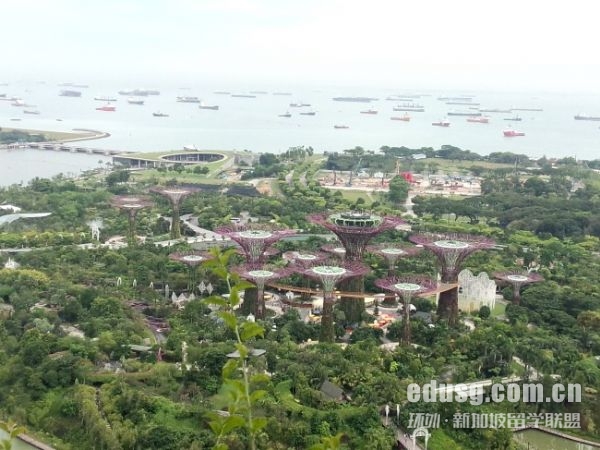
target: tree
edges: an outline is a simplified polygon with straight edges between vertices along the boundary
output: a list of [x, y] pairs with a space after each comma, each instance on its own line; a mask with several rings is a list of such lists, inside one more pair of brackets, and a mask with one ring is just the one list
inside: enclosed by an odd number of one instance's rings
[[389, 191], [388, 196], [390, 200], [394, 203], [399, 204], [403, 204], [407, 199], [410, 187], [410, 183], [401, 176], [395, 176], [389, 183]]
[[491, 311], [489, 307], [490, 306], [484, 305], [479, 309], [478, 316], [482, 319], [486, 319], [490, 317]]

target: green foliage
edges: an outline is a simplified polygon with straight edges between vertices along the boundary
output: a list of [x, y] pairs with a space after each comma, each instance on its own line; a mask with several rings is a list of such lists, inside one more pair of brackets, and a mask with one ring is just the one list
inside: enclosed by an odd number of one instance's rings
[[266, 391], [254, 387], [268, 379], [260, 373], [252, 373], [250, 362], [251, 349], [246, 345], [255, 339], [264, 335], [264, 328], [257, 323], [239, 321], [233, 312], [240, 302], [240, 292], [253, 286], [241, 279], [237, 275], [228, 273], [228, 262], [234, 251], [233, 249], [222, 253], [217, 249], [213, 250], [213, 259], [207, 261], [203, 264], [217, 277], [226, 282], [228, 289], [227, 299], [216, 297], [209, 297], [205, 302], [222, 308], [217, 314], [225, 323], [227, 327], [235, 333], [238, 356], [229, 360], [223, 367], [223, 378], [216, 405], [222, 405], [227, 409], [224, 414], [214, 411], [209, 412], [206, 416], [209, 420], [209, 425], [216, 437], [215, 449], [224, 449], [229, 448], [225, 441], [237, 430], [245, 430], [249, 448], [252, 450], [256, 449], [256, 437], [267, 424], [267, 419], [256, 415], [256, 405], [266, 395]]

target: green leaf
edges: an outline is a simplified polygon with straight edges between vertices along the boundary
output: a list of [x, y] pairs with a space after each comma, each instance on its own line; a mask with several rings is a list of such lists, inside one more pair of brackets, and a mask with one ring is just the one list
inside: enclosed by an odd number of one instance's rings
[[250, 381], [253, 383], [259, 383], [268, 382], [271, 380], [269, 376], [263, 373], [258, 373], [260, 374], [255, 374], [251, 376]]
[[255, 418], [252, 420], [252, 424], [250, 428], [251, 429], [253, 433], [255, 433], [266, 426], [267, 424], [267, 419], [263, 417], [257, 417], [259, 418]]
[[243, 417], [230, 415], [225, 422], [222, 429], [222, 434], [226, 434], [230, 433], [234, 429], [243, 427], [245, 425], [245, 421]]
[[241, 326], [241, 331], [240, 335], [243, 342], [245, 342], [257, 336], [264, 336], [264, 328], [256, 323], [254, 322], [244, 322]]
[[247, 358], [249, 354], [249, 350], [245, 345], [238, 343], [236, 343], [235, 346], [238, 351], [240, 355], [240, 359], [243, 360]]
[[223, 366], [222, 370], [222, 374], [223, 378], [230, 378], [237, 370], [239, 366], [239, 361], [234, 359], [231, 359]]
[[210, 305], [215, 305], [223, 307], [228, 306], [228, 304], [226, 300], [221, 297], [217, 296], [212, 296], [206, 298], [202, 300], [202, 303]]
[[250, 396], [250, 402], [253, 403], [265, 397], [266, 393], [266, 391], [264, 390], [257, 390], [253, 392], [252, 392]]
[[225, 311], [220, 311], [217, 313], [219, 317], [223, 319], [226, 324], [230, 329], [235, 330], [237, 325], [236, 317], [233, 313]]

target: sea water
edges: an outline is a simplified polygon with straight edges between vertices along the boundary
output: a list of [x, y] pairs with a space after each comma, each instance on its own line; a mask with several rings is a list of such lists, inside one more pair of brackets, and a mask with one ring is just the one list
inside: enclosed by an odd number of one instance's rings
[[[86, 146], [103, 149], [140, 151], [179, 150], [188, 145], [195, 145], [198, 149], [239, 150], [280, 153], [293, 146], [312, 146], [317, 153], [339, 151], [360, 146], [368, 150], [378, 150], [381, 146], [434, 147], [449, 144], [485, 155], [498, 150], [526, 154], [532, 157], [559, 157], [572, 156], [578, 159], [600, 159], [600, 122], [573, 120], [577, 113], [600, 116], [600, 94], [525, 92], [456, 92], [374, 87], [348, 88], [306, 86], [294, 88], [204, 85], [190, 86], [150, 86], [160, 91], [160, 95], [143, 97], [145, 105], [127, 104], [127, 96], [116, 93], [128, 86], [91, 86], [87, 88], [70, 88], [48, 83], [19, 82], [0, 87], [0, 94], [22, 98], [28, 107], [11, 106], [11, 101], [0, 101], [0, 127], [63, 131], [80, 128], [106, 131], [111, 137], [85, 142]], [[0, 153], [0, 184], [4, 185], [61, 172], [77, 172], [104, 164], [106, 159], [95, 155], [75, 155], [56, 152], [36, 153], [34, 157], [17, 152], [7, 153]], [[452, 110], [469, 111], [469, 105], [448, 105], [438, 97], [468, 96], [486, 109], [539, 108], [543, 111], [515, 111], [511, 113], [483, 113], [491, 118], [488, 124], [466, 122], [465, 116], [447, 116]], [[408, 122], [389, 119], [405, 113], [392, 111], [399, 102], [385, 100], [391, 95], [421, 95], [413, 100], [425, 108], [425, 112], [407, 112], [412, 119]], [[198, 104], [176, 102], [177, 96], [196, 96], [207, 105], [219, 105], [219, 111], [198, 109]], [[365, 96], [379, 99], [369, 103], [339, 102], [331, 99], [339, 96]], [[98, 111], [106, 102], [93, 100], [98, 96], [109, 96], [117, 99], [115, 112]], [[246, 94], [253, 90], [265, 90], [267, 94], [257, 93], [255, 98], [240, 98], [213, 93], [219, 90]], [[63, 88], [82, 91], [82, 97], [65, 97], [58, 95]], [[503, 131], [509, 127], [526, 134], [522, 137], [504, 138]], [[444, 119], [451, 121], [450, 127], [435, 127], [432, 123]], [[518, 114], [523, 119], [518, 122], [502, 120]], [[24, 114], [23, 109], [40, 110], [40, 115]], [[290, 103], [309, 103], [311, 107], [295, 108]], [[379, 114], [360, 114], [367, 109], [377, 110]], [[168, 117], [153, 117], [154, 112], [168, 113]], [[288, 91], [291, 95], [272, 95], [278, 91]], [[298, 114], [314, 110], [315, 116]], [[335, 129], [334, 125], [345, 125], [347, 129]], [[289, 111], [292, 117], [278, 117]]]

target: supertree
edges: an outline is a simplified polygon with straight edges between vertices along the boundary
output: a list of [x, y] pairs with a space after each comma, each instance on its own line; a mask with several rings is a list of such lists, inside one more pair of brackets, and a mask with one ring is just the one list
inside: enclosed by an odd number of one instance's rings
[[212, 258], [212, 256], [204, 252], [196, 251], [188, 251], [186, 252], [177, 252], [169, 254], [170, 259], [184, 264], [188, 266], [189, 270], [188, 285], [188, 291], [192, 292], [196, 286], [197, 268], [202, 262]]
[[[246, 264], [257, 270], [261, 269], [273, 250], [270, 246], [282, 238], [296, 233], [292, 230], [286, 229], [260, 229], [256, 227], [251, 228], [245, 225], [234, 224], [229, 226], [223, 226], [215, 229], [215, 232], [228, 237], [239, 245], [246, 259]], [[242, 305], [242, 311], [246, 313], [255, 312], [257, 308], [258, 299], [256, 290], [247, 290], [244, 297], [244, 301]]]
[[539, 282], [545, 279], [539, 274], [535, 272], [517, 271], [510, 271], [508, 272], [503, 272], [495, 273], [494, 276], [497, 279], [511, 284], [513, 288], [513, 299], [512, 303], [515, 305], [520, 305], [520, 290], [523, 285]]
[[152, 201], [146, 197], [140, 196], [116, 195], [110, 201], [111, 205], [123, 211], [126, 211], [128, 215], [128, 234], [127, 239], [129, 245], [136, 245], [136, 219], [138, 212], [142, 209], [149, 207], [153, 205]]
[[167, 198], [171, 204], [172, 209], [171, 232], [171, 239], [177, 239], [181, 237], [180, 224], [180, 206], [184, 199], [198, 191], [198, 188], [184, 187], [156, 187], [151, 189], [151, 192], [159, 194]]
[[[309, 220], [328, 229], [337, 236], [346, 251], [344, 259], [348, 261], [362, 261], [363, 255], [368, 242], [375, 236], [387, 230], [392, 230], [405, 223], [401, 218], [394, 216], [381, 216], [363, 212], [352, 212], [325, 214], [316, 214], [308, 216]], [[341, 307], [344, 312], [349, 323], [355, 323], [360, 322], [362, 314], [365, 309], [364, 298], [360, 299], [346, 297], [341, 299]], [[357, 292], [363, 292], [364, 284], [362, 278], [348, 283], [347, 290]]]
[[[307, 269], [313, 266], [318, 265], [327, 258], [327, 255], [319, 252], [312, 253], [308, 252], [289, 251], [282, 254], [283, 258], [293, 265], [305, 269]], [[310, 278], [307, 277], [303, 277], [303, 287], [308, 289], [310, 286]], [[308, 300], [310, 297], [310, 293], [306, 292], [302, 292], [302, 300]]]
[[312, 252], [296, 251], [289, 251], [282, 254], [283, 258], [287, 260], [291, 263], [297, 266], [304, 268], [308, 268], [319, 264], [328, 257], [323, 254], [318, 252], [314, 253]]
[[345, 260], [346, 250], [345, 248], [338, 243], [339, 244], [326, 244], [322, 246], [321, 245], [321, 250], [330, 254], [342, 260]]
[[304, 276], [314, 279], [320, 282], [323, 288], [323, 304], [321, 320], [320, 342], [333, 342], [335, 336], [333, 322], [333, 308], [335, 301], [335, 296], [334, 291], [337, 283], [352, 277], [363, 276], [368, 272], [368, 268], [357, 262], [353, 261], [336, 266], [326, 265], [319, 265], [306, 268], [297, 267], [297, 272]]
[[257, 299], [254, 305], [254, 311], [251, 311], [257, 319], [264, 319], [265, 315], [265, 311], [264, 288], [266, 283], [273, 280], [288, 277], [293, 271], [289, 268], [279, 268], [270, 270], [266, 269], [257, 269], [252, 265], [244, 265], [232, 269], [232, 271], [239, 274], [239, 276], [255, 284], [258, 292]]
[[295, 231], [286, 229], [279, 230], [275, 229], [259, 229], [236, 225], [231, 226], [223, 226], [216, 229], [215, 232], [228, 237], [239, 245], [249, 264], [259, 268], [265, 261], [265, 257], [268, 256], [271, 250], [267, 251], [270, 245], [287, 236], [295, 234]]
[[440, 266], [441, 282], [452, 285], [440, 293], [438, 304], [437, 312], [440, 317], [447, 319], [450, 325], [455, 325], [458, 319], [458, 273], [460, 272], [463, 261], [474, 252], [479, 250], [490, 249], [496, 244], [492, 239], [486, 237], [474, 235], [444, 234], [418, 234], [410, 236], [410, 240], [414, 243], [422, 246], [436, 255]]
[[379, 279], [375, 280], [375, 285], [385, 290], [393, 292], [401, 297], [403, 302], [403, 325], [402, 342], [409, 346], [411, 339], [410, 316], [410, 303], [413, 297], [434, 292], [437, 287], [436, 282], [426, 277], [397, 277], [393, 276], [383, 279]]
[[396, 268], [396, 261], [401, 258], [413, 256], [417, 254], [421, 251], [421, 248], [413, 246], [408, 247], [404, 247], [387, 244], [380, 244], [378, 245], [370, 246], [366, 247], [369, 252], [377, 254], [385, 258], [388, 264], [388, 276], [393, 276]]
[[[267, 247], [261, 256], [260, 260], [262, 261], [266, 261], [270, 259], [272, 257], [279, 254], [280, 250], [274, 247]], [[245, 252], [242, 248], [238, 248], [236, 253], [240, 254], [238, 255], [246, 256]]]

